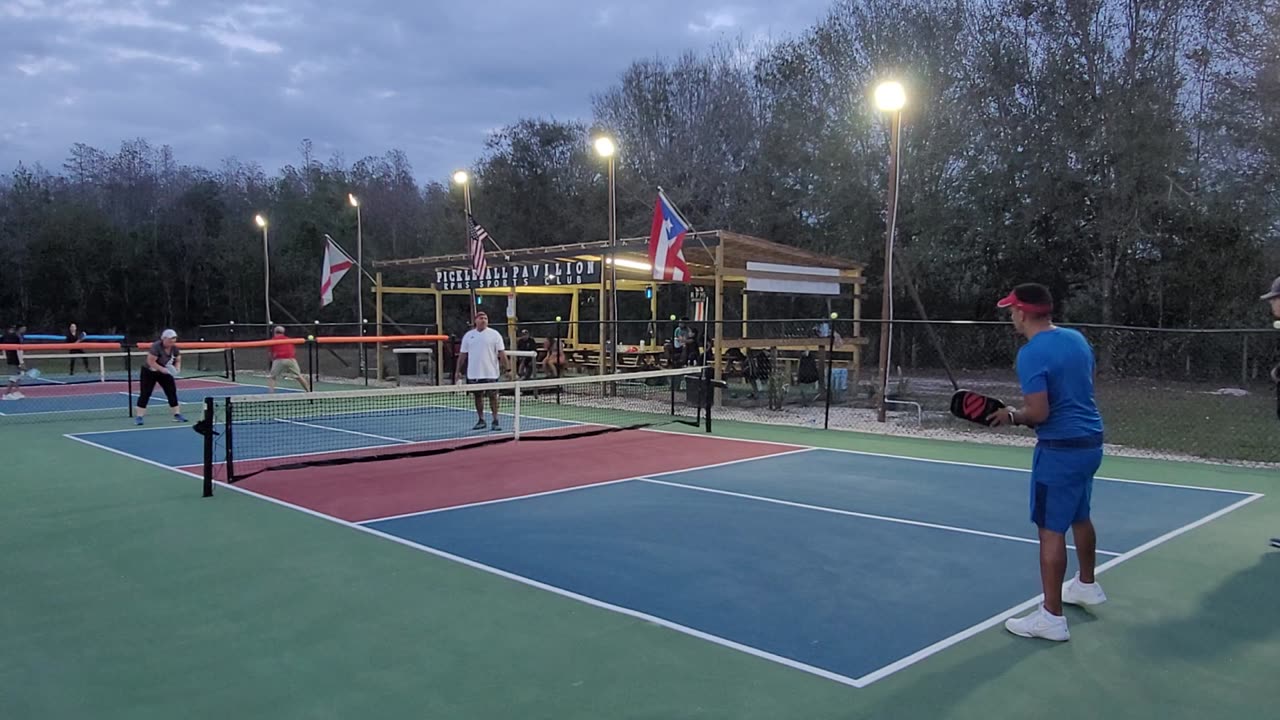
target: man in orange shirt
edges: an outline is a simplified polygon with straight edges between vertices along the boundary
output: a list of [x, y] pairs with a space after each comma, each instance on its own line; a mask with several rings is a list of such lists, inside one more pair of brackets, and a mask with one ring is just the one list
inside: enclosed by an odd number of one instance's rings
[[[270, 346], [272, 360], [269, 375], [269, 384], [270, 392], [274, 393], [276, 389], [276, 382], [283, 377], [292, 377], [297, 381], [304, 391], [311, 391], [306, 379], [303, 375], [296, 359], [296, 346], [292, 344], [278, 344]], [[273, 339], [279, 340], [286, 339], [285, 329], [281, 326], [276, 326], [274, 330]]]

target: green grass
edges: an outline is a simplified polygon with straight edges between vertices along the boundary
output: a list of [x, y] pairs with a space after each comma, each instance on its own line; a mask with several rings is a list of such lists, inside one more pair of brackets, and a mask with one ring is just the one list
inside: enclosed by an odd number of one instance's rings
[[[1123, 564], [1104, 576], [1111, 602], [1091, 614], [1072, 611], [1072, 642], [1051, 646], [991, 630], [862, 690], [848, 688], [636, 620], [521, 585], [261, 500], [224, 490], [208, 501], [198, 498], [198, 481], [64, 439], [60, 433], [124, 427], [124, 420], [3, 427], [0, 448], [8, 461], [0, 492], [0, 718], [365, 718], [732, 719], [1095, 718], [1153, 719], [1265, 717], [1274, 710], [1275, 669], [1280, 666], [1280, 620], [1273, 609], [1280, 580], [1280, 553], [1266, 550], [1266, 537], [1280, 533], [1280, 503], [1269, 496]], [[1025, 468], [1030, 454], [1023, 449], [721, 422], [716, 434]], [[1114, 476], [1260, 492], [1274, 490], [1275, 471], [1109, 457], [1102, 472]], [[964, 578], [957, 578], [936, 601], [964, 592]], [[1008, 569], [1026, 575], [1030, 596], [1036, 583], [1034, 567]]]
[[1280, 463], [1280, 430], [1277, 425], [1275, 393], [1271, 385], [1250, 387], [1248, 396], [1213, 395], [1218, 386], [1155, 384], [1142, 381], [1125, 383], [1107, 383], [1099, 386], [1097, 392], [1099, 406], [1103, 409], [1109, 442], [1127, 446], [1213, 459]]

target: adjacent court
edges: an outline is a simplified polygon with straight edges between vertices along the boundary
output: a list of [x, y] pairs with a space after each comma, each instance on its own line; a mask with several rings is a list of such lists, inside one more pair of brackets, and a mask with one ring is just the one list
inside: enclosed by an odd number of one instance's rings
[[[645, 429], [548, 442], [513, 442], [424, 457], [402, 457], [375, 462], [264, 470], [234, 487], [536, 588], [628, 615], [846, 685], [864, 687], [986, 629], [1035, 602], [1035, 533], [1027, 518], [1027, 472], [1004, 468]], [[1096, 482], [1095, 519], [1103, 531], [1099, 560], [1103, 570], [1260, 497], [1254, 493], [1115, 479]], [[305, 420], [260, 421], [235, 429], [258, 436], [249, 448], [277, 447], [277, 457], [373, 452], [387, 447], [447, 440], [463, 435], [475, 415], [460, 408], [438, 408], [416, 435], [383, 413], [317, 415]], [[70, 434], [77, 441], [191, 475], [199, 473], [202, 438], [188, 429], [167, 427]], [[551, 431], [573, 424], [558, 418], [521, 418], [530, 432]]]

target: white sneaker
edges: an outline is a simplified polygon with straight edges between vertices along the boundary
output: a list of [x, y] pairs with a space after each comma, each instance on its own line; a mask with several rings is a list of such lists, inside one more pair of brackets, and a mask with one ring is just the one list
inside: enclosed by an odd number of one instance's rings
[[1091, 584], [1081, 582], [1078, 573], [1062, 586], [1062, 602], [1073, 605], [1086, 606], [1099, 605], [1106, 602], [1107, 598], [1099, 583], [1095, 582]]
[[1070, 635], [1065, 617], [1052, 615], [1045, 610], [1043, 606], [1039, 606], [1034, 612], [1026, 616], [1007, 620], [1005, 626], [1008, 631], [1016, 635], [1031, 638], [1041, 638], [1053, 641], [1060, 642], [1069, 640]]
[[6, 394], [2, 396], [4, 400], [18, 400], [23, 399], [26, 397], [19, 392], [12, 392]]

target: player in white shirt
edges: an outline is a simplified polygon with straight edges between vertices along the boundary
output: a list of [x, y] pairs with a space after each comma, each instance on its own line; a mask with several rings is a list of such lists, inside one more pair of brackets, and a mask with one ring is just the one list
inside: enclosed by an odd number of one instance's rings
[[[488, 326], [487, 313], [479, 312], [475, 315], [474, 328], [465, 334], [461, 343], [459, 359], [459, 367], [465, 367], [467, 384], [483, 384], [496, 382], [500, 379], [505, 362], [505, 345], [501, 334]], [[499, 400], [497, 391], [482, 391], [473, 393], [478, 419], [472, 430], [483, 430], [485, 427], [483, 395], [489, 395], [492, 417], [491, 430], [497, 431], [501, 429], [498, 418]]]

